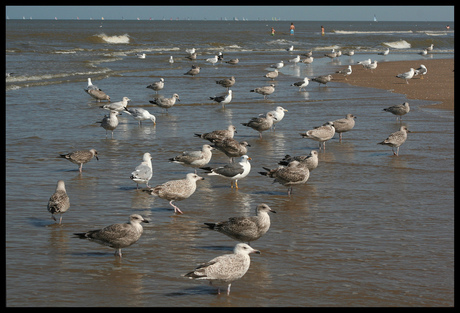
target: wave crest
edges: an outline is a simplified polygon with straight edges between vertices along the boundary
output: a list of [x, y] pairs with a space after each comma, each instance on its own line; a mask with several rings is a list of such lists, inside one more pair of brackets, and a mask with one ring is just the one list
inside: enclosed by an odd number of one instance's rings
[[128, 34], [118, 35], [109, 36], [104, 33], [100, 33], [102, 34], [94, 35], [96, 36], [103, 40], [104, 42], [114, 44], [126, 44], [130, 42], [130, 38]]
[[398, 49], [406, 49], [411, 48], [411, 44], [404, 40], [398, 40], [400, 41], [388, 42], [383, 42], [382, 44], [387, 46], [391, 48]]

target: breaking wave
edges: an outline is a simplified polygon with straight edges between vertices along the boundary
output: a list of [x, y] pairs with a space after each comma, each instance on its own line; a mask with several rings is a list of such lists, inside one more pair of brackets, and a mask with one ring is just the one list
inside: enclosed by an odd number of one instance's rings
[[383, 42], [382, 44], [387, 46], [391, 48], [398, 49], [407, 49], [411, 48], [411, 44], [404, 40], [398, 40], [400, 41], [388, 42]]
[[128, 34], [118, 35], [109, 36], [104, 33], [101, 33], [101, 34], [94, 35], [99, 38], [103, 41], [107, 43], [116, 44], [126, 44], [130, 42], [130, 38]]

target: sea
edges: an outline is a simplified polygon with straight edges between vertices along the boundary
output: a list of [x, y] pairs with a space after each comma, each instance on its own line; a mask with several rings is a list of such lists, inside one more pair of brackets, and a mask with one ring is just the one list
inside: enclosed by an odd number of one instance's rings
[[[304, 78], [330, 74], [369, 58], [379, 62], [454, 58], [454, 22], [369, 22], [295, 21], [295, 35], [288, 34], [291, 21], [161, 20], [19, 20], [6, 19], [5, 66], [7, 74], [5, 85], [5, 303], [9, 307], [453, 307], [454, 303], [454, 112], [436, 109], [431, 101], [407, 100], [405, 95], [332, 81], [325, 86], [312, 82], [302, 91], [291, 85]], [[237, 128], [235, 139], [250, 143], [251, 173], [238, 182], [239, 189], [231, 188], [229, 180], [196, 170], [203, 178], [192, 197], [176, 203], [185, 214], [175, 214], [169, 202], [146, 193], [129, 178], [145, 152], [151, 152], [154, 172], [150, 186], [181, 178], [194, 170], [168, 160], [184, 151], [200, 150], [206, 141], [193, 135], [225, 128], [231, 124]], [[205, 281], [193, 281], [182, 275], [217, 256], [231, 253], [237, 241], [204, 227], [205, 222], [224, 221], [231, 217], [254, 215], [256, 206], [262, 202], [277, 212], [271, 215], [271, 227], [264, 236], [250, 244], [262, 254], [251, 254], [251, 266], [244, 277], [232, 283], [230, 296]], [[337, 134], [319, 153], [319, 164], [304, 185], [295, 186], [290, 196], [286, 187], [259, 173], [265, 168], [276, 168], [285, 155], [305, 155], [318, 148], [318, 143], [298, 134], [350, 113], [357, 117], [354, 129], [344, 134], [340, 143]], [[122, 258], [115, 256], [112, 248], [76, 238], [72, 234], [126, 222], [134, 212], [149, 220], [138, 243], [124, 249]], [[157, 117], [155, 126], [150, 120], [139, 123], [123, 112], [112, 137], [98, 124], [108, 112], [84, 91], [88, 78], [111, 97], [112, 103], [128, 97], [130, 107], [144, 108]], [[46, 208], [58, 180], [64, 180], [71, 204], [59, 226]], [[274, 131], [258, 132], [241, 124], [280, 106], [288, 110]], [[404, 124], [411, 132], [396, 157], [388, 146], [377, 145]], [[95, 148], [100, 156], [83, 165], [83, 171], [58, 155]], [[234, 76], [233, 100], [224, 107], [210, 99], [227, 91], [214, 81]], [[168, 112], [148, 102], [158, 96], [171, 97], [176, 92], [181, 98]], [[400, 121], [383, 108], [409, 101], [411, 109]], [[222, 153], [215, 150], [208, 167], [225, 166], [230, 160]], [[266, 98], [249, 90], [275, 83], [275, 92]], [[288, 60], [312, 50], [313, 64], [293, 63]], [[354, 50], [356, 54], [332, 59], [323, 56], [332, 50]], [[282, 59], [285, 64], [274, 81], [264, 77]], [[145, 87], [163, 77], [166, 85], [158, 94]], [[202, 67], [195, 78], [184, 74], [194, 65]], [[224, 59], [213, 65], [205, 60], [223, 52]], [[189, 47], [197, 49], [195, 62], [186, 58]], [[425, 57], [418, 53], [433, 43], [435, 49]], [[236, 66], [224, 62], [238, 57]], [[377, 54], [390, 47], [387, 57]]]

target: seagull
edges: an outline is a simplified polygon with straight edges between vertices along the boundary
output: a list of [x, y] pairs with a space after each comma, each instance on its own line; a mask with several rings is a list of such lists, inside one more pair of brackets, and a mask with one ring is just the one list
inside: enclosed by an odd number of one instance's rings
[[280, 62], [274, 64], [269, 67], [279, 69], [282, 68], [284, 65], [284, 61], [280, 61]]
[[389, 112], [395, 115], [397, 115], [397, 120], [402, 120], [402, 116], [406, 114], [410, 111], [410, 107], [408, 102], [404, 102], [404, 103], [397, 105], [392, 106], [387, 108], [384, 108], [383, 111]]
[[168, 109], [175, 105], [176, 101], [180, 101], [179, 96], [177, 93], [174, 93], [171, 98], [166, 98], [162, 96], [154, 99], [153, 102], [151, 99], [149, 102], [158, 106], [159, 107], [164, 108], [168, 113]]
[[219, 61], [223, 61], [224, 57], [223, 53], [221, 52], [219, 52], [217, 56], [218, 60]]
[[418, 53], [421, 54], [419, 55], [426, 56], [428, 53], [427, 49], [425, 49], [420, 52]]
[[201, 169], [205, 171], [210, 177], [215, 175], [223, 177], [231, 180], [231, 188], [233, 188], [233, 182], [235, 182], [235, 189], [239, 189], [237, 182], [241, 179], [245, 178], [249, 173], [251, 169], [251, 165], [248, 161], [253, 159], [247, 155], [243, 155], [238, 163], [227, 164], [224, 166], [214, 168], [208, 167], [201, 167]]
[[268, 85], [270, 86], [259, 87], [249, 91], [251, 92], [255, 92], [263, 95], [265, 100], [267, 96], [271, 94], [275, 91], [275, 85], [273, 84]]
[[236, 81], [234, 76], [231, 76], [231, 78], [225, 78], [220, 80], [216, 80], [216, 84], [218, 84], [228, 89], [234, 85]]
[[150, 119], [153, 123], [155, 126], [156, 124], [156, 117], [152, 114], [151, 114], [146, 110], [142, 108], [129, 108], [129, 109], [125, 107], [125, 111], [124, 112], [130, 115], [136, 120], [138, 121], [139, 126], [140, 126], [142, 121]]
[[210, 97], [208, 97], [212, 100], [222, 104], [222, 107], [225, 108], [225, 104], [227, 104], [231, 102], [232, 98], [232, 90], [228, 90], [228, 93], [224, 95], [220, 96]]
[[327, 75], [323, 76], [319, 76], [311, 79], [312, 81], [317, 82], [319, 83], [319, 87], [321, 84], [325, 84], [325, 85], [333, 79], [332, 75]]
[[375, 61], [369, 64], [364, 65], [364, 66], [366, 69], [370, 69], [371, 71], [377, 68], [377, 62], [378, 61], [374, 60]]
[[101, 123], [101, 127], [103, 127], [106, 131], [106, 139], [107, 137], [107, 131], [109, 131], [110, 130], [112, 134], [112, 140], [113, 138], [113, 132], [116, 128], [117, 127], [119, 122], [117, 116], [119, 113], [120, 112], [116, 111], [111, 110], [109, 116], [104, 117], [101, 122], [97, 122], [100, 123]]
[[367, 60], [357, 62], [357, 64], [361, 64], [364, 68], [365, 66], [366, 65], [367, 65], [371, 63], [371, 59], [370, 58]]
[[419, 68], [415, 70], [414, 75], [415, 76], [420, 75], [418, 74], [422, 75], [420, 77], [422, 80], [424, 76], [427, 72], [427, 69], [425, 65], [421, 64]]
[[269, 78], [273, 80], [278, 77], [279, 72], [278, 71], [276, 68], [274, 71], [268, 72], [268, 73], [264, 75], [264, 77]]
[[70, 208], [70, 203], [69, 198], [66, 192], [64, 180], [58, 180], [56, 189], [54, 193], [50, 198], [48, 202], [47, 209], [52, 215], [53, 220], [56, 221], [55, 214], [60, 214], [59, 225], [62, 221], [62, 214], [66, 212]]
[[290, 52], [294, 50], [294, 46], [292, 45], [288, 48], [286, 48], [286, 51]]
[[407, 85], [408, 84], [409, 84], [408, 80], [412, 78], [413, 78], [414, 74], [415, 74], [415, 70], [413, 68], [409, 68], [411, 69], [407, 72], [400, 74], [396, 75], [397, 78], [400, 78], [405, 79]]
[[174, 62], [174, 60], [173, 56], [170, 56], [169, 60], [167, 61], [171, 64], [175, 63]]
[[346, 77], [352, 74], [352, 70], [351, 65], [347, 65], [349, 66], [347, 68], [342, 70], [336, 71], [336, 73], [341, 74], [345, 76], [345, 80], [347, 79]]
[[429, 52], [431, 52], [433, 50], [434, 46], [434, 44], [431, 44], [430, 46], [425, 49]]
[[188, 198], [195, 192], [196, 188], [196, 182], [199, 180], [204, 180], [204, 178], [199, 176], [194, 173], [188, 173], [185, 179], [176, 180], [172, 180], [156, 186], [148, 190], [143, 190], [152, 195], [155, 195], [163, 199], [168, 200], [170, 205], [174, 208], [174, 213], [179, 212], [177, 213], [184, 214], [177, 206], [172, 203], [175, 201], [180, 201]]
[[195, 168], [195, 174], [196, 172], [196, 168], [202, 167], [206, 165], [210, 162], [212, 156], [212, 152], [211, 152], [214, 148], [208, 144], [204, 144], [201, 151], [185, 151], [178, 155], [168, 160], [172, 162], [180, 164], [184, 166], [187, 166]]
[[214, 65], [218, 62], [218, 57], [216, 54], [214, 57], [206, 59], [206, 61]]
[[314, 58], [311, 56], [309, 57], [308, 57], [302, 61], [303, 63], [307, 64], [311, 64], [313, 62]]
[[205, 139], [211, 142], [216, 139], [220, 139], [221, 140], [227, 138], [232, 138], [234, 137], [234, 133], [236, 133], [236, 127], [232, 125], [229, 125], [227, 129], [223, 130], [217, 130], [207, 133], [200, 133], [202, 134], [197, 133], [193, 134], [197, 137], [201, 137], [199, 138]]
[[308, 168], [302, 165], [301, 165], [299, 161], [294, 160], [289, 163], [286, 167], [280, 166], [275, 169], [271, 169], [264, 167], [263, 168], [267, 172], [259, 172], [259, 174], [273, 178], [275, 183], [276, 182], [288, 187], [288, 195], [291, 195], [293, 185], [302, 184], [306, 183], [309, 177], [310, 173]]
[[140, 53], [142, 54], [136, 54], [136, 56], [140, 59], [145, 59], [146, 55], [145, 53]]
[[289, 60], [289, 62], [292, 62], [296, 64], [299, 62], [300, 62], [300, 55], [298, 55], [294, 58]]
[[355, 52], [353, 51], [355, 50], [348, 50], [350, 51], [343, 52], [343, 54], [349, 56], [353, 56]]
[[275, 110], [270, 111], [266, 114], [260, 114], [259, 117], [266, 117], [268, 113], [270, 113], [274, 116], [273, 121], [273, 125], [272, 127], [274, 131], [276, 127], [276, 124], [282, 120], [284, 118], [285, 112], [288, 112], [288, 110], [283, 108], [282, 106], [277, 106]]
[[201, 72], [200, 71], [201, 68], [197, 66], [193, 65], [192, 64], [192, 68], [187, 72], [183, 74], [186, 75], [191, 75], [193, 77]]
[[[406, 126], [401, 126], [399, 131], [390, 134], [388, 138], [377, 144], [386, 145], [392, 147], [392, 151], [394, 155], [398, 156], [399, 152], [399, 147], [406, 141], [407, 137], [407, 133], [410, 132], [407, 128]], [[394, 148], [397, 148], [395, 153]]]
[[86, 90], [96, 90], [103, 91], [95, 85], [92, 84], [91, 78], [87, 78], [87, 86]]
[[302, 55], [302, 56], [306, 56], [308, 59], [308, 57], [312, 57], [313, 53], [311, 49], [310, 51], [303, 54]]
[[[307, 77], [306, 76], [303, 80], [295, 83], [291, 84], [291, 86], [299, 87], [299, 92], [303, 89], [301, 88], [306, 88], [308, 86], [309, 82], [310, 79]], [[306, 89], [305, 90], [306, 92]]]
[[225, 61], [225, 63], [232, 64], [234, 65], [239, 63], [239, 59], [237, 58], [233, 59], [228, 60], [230, 61]]
[[332, 49], [331, 53], [324, 54], [324, 56], [328, 57], [332, 59], [336, 58], [337, 56], [337, 52], [335, 52], [335, 49]]
[[233, 163], [233, 158], [238, 157], [240, 157], [246, 154], [247, 154], [247, 147], [250, 147], [250, 144], [248, 142], [244, 141], [239, 142], [233, 138], [217, 138], [212, 140], [213, 143], [215, 148], [223, 152], [226, 156], [230, 158], [230, 163]]
[[[235, 247], [232, 254], [228, 254], [217, 257], [205, 263], [200, 264], [196, 269], [182, 276], [192, 279], [203, 280], [209, 280], [211, 285], [214, 282], [218, 284], [227, 284], [227, 295], [229, 295], [232, 282], [241, 278], [242, 278], [249, 268], [250, 266], [250, 259], [249, 254], [252, 253], [260, 254], [260, 251], [254, 249], [244, 243], [238, 243]], [[220, 294], [220, 286], [218, 289], [218, 294]]]
[[345, 118], [335, 120], [333, 123], [335, 130], [336, 133], [339, 133], [339, 142], [343, 141], [342, 140], [342, 133], [345, 132], [350, 131], [355, 125], [355, 118], [357, 117], [352, 114], [347, 114]]
[[147, 86], [146, 88], [149, 88], [157, 92], [155, 93], [158, 93], [158, 91], [164, 88], [164, 78], [160, 78], [160, 81], [155, 82]]
[[186, 52], [191, 55], [195, 53], [196, 51], [196, 49], [194, 48], [189, 48], [184, 50], [186, 51]]
[[390, 50], [389, 49], [388, 47], [385, 51], [377, 53], [379, 54], [377, 55], [383, 55], [384, 56], [388, 55]]
[[285, 155], [285, 156], [282, 160], [278, 162], [279, 165], [283, 165], [286, 166], [293, 161], [298, 161], [300, 166], [304, 166], [308, 168], [310, 172], [315, 169], [317, 168], [319, 162], [318, 159], [318, 151], [314, 150], [313, 150], [307, 155], [295, 156], [293, 157], [289, 155]]
[[104, 105], [99, 107], [110, 111], [115, 111], [120, 112], [125, 110], [127, 106], [129, 101], [132, 101], [127, 97], [123, 97], [121, 101], [106, 104]]
[[307, 138], [312, 139], [319, 142], [319, 149], [323, 148], [323, 152], [325, 149], [325, 142], [329, 140], [333, 137], [335, 133], [335, 129], [333, 123], [334, 122], [328, 122], [323, 125], [307, 131], [304, 133], [300, 133], [300, 134], [303, 138]]
[[196, 60], [197, 54], [198, 53], [195, 53], [191, 54], [185, 57], [191, 60]]
[[130, 179], [137, 183], [137, 190], [138, 188], [138, 184], [141, 183], [145, 183], [147, 187], [151, 188], [150, 187], [148, 183], [151, 178], [153, 174], [152, 164], [151, 160], [152, 158], [151, 154], [147, 152], [143, 156], [143, 160], [135, 169], [131, 174]]
[[276, 211], [272, 210], [267, 204], [261, 203], [256, 208], [256, 215], [247, 217], [246, 216], [232, 217], [227, 220], [214, 223], [204, 223], [209, 229], [214, 230], [240, 242], [247, 242], [248, 245], [261, 237], [270, 229], [270, 219], [269, 212], [276, 213]]
[[82, 233], [74, 233], [76, 238], [85, 239], [116, 249], [115, 254], [122, 258], [121, 249], [131, 246], [139, 240], [143, 232], [142, 222], [147, 223], [150, 222], [138, 214], [132, 214], [128, 223], [120, 224], [113, 224], [98, 230], [93, 230]]
[[252, 118], [249, 122], [245, 123], [240, 123], [244, 126], [250, 127], [251, 128], [259, 132], [259, 137], [261, 140], [262, 136], [262, 132], [271, 128], [273, 125], [275, 117], [273, 113], [268, 112], [265, 117], [256, 117]]
[[79, 171], [81, 174], [83, 164], [87, 163], [88, 162], [94, 157], [98, 160], [98, 153], [95, 149], [92, 149], [88, 150], [81, 150], [73, 152], [66, 154], [60, 154], [60, 157], [64, 158], [75, 164], [79, 164]]
[[108, 100], [110, 103], [110, 97], [103, 91], [95, 85], [92, 84], [91, 79], [92, 78], [88, 78], [88, 84], [86, 89], [83, 90], [99, 102], [102, 100]]

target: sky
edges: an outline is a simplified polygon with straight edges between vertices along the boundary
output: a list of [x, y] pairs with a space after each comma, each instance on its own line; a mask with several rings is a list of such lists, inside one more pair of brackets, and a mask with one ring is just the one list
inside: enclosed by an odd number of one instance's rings
[[106, 20], [123, 18], [127, 20], [146, 20], [150, 19], [157, 20], [163, 19], [219, 20], [224, 18], [231, 19], [235, 17], [240, 20], [244, 18], [250, 20], [266, 19], [270, 20], [274, 17], [278, 19], [290, 21], [371, 21], [375, 13], [379, 21], [443, 21], [450, 22], [454, 21], [454, 6], [222, 6], [218, 5], [214, 6], [89, 6], [85, 5], [77, 6], [13, 6], [5, 5], [5, 16], [11, 19], [31, 18], [36, 19], [78, 19], [98, 19], [102, 17]]

